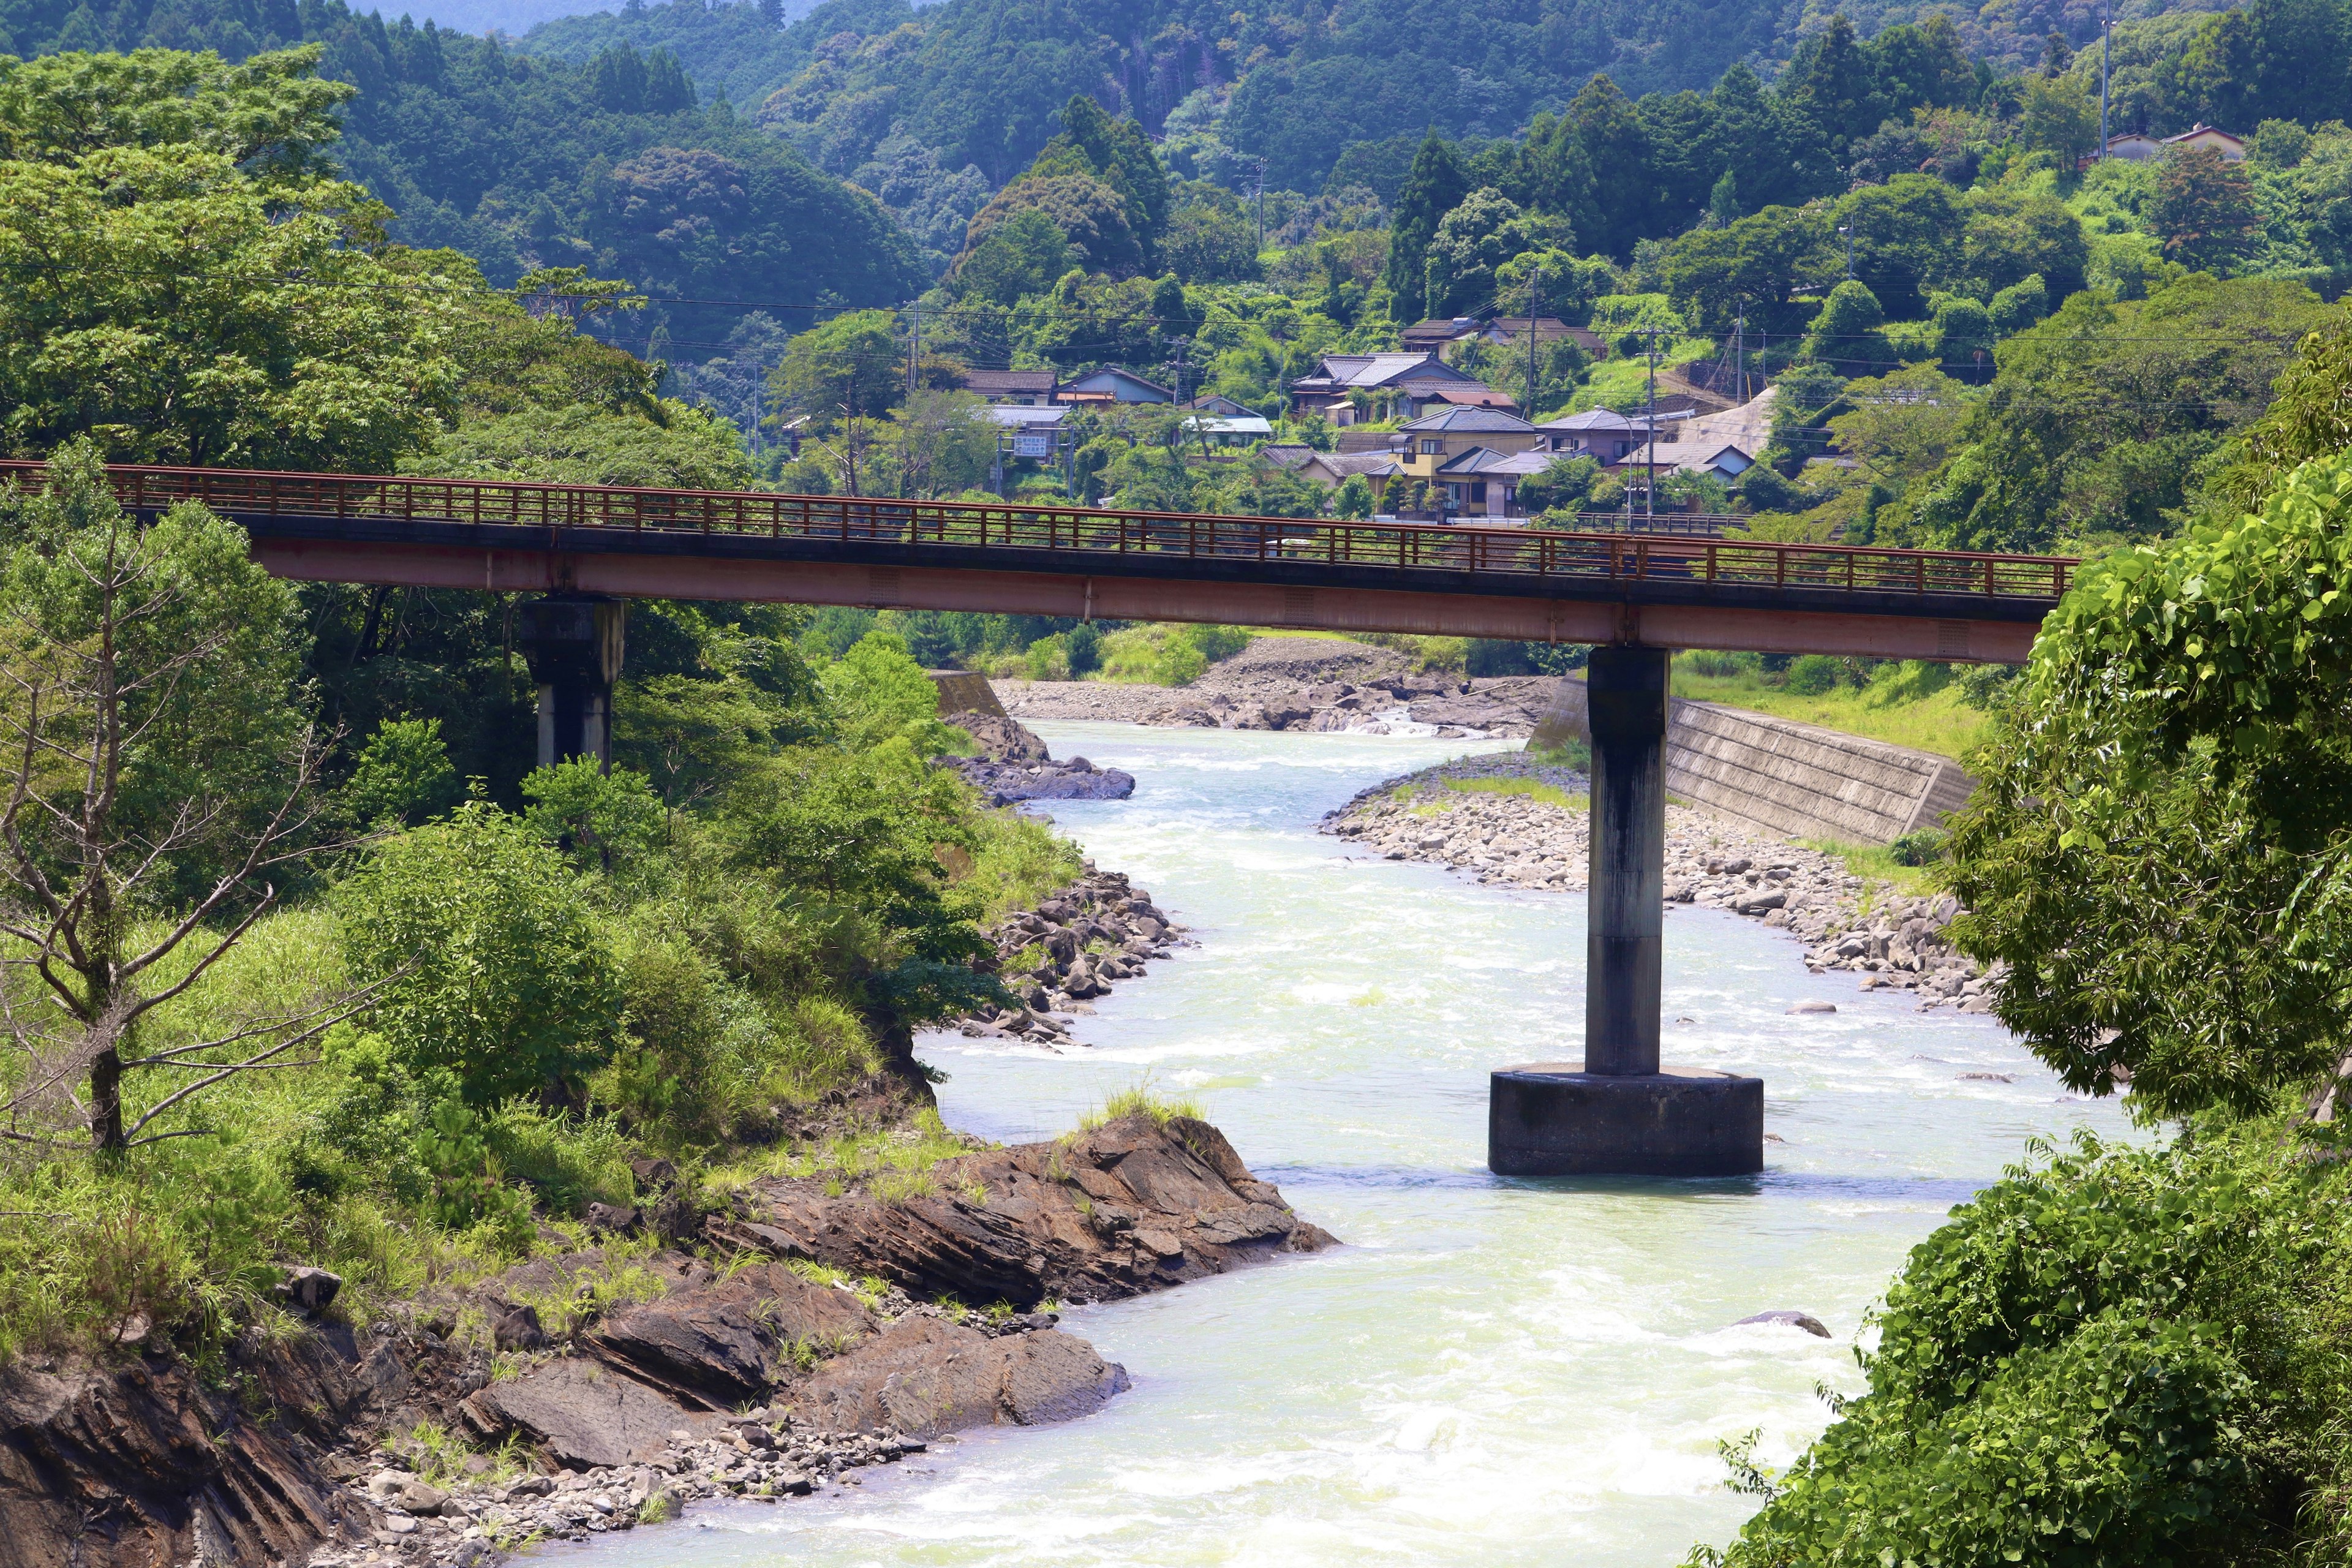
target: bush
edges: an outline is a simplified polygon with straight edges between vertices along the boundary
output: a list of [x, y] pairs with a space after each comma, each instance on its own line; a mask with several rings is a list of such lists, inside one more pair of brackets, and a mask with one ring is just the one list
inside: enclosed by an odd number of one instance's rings
[[618, 1026], [622, 996], [579, 878], [521, 823], [487, 803], [473, 802], [443, 821], [406, 832], [383, 845], [339, 891], [344, 953], [354, 980], [376, 987], [371, 1002], [376, 1026], [412, 1071], [444, 1067], [456, 1076], [467, 1100], [479, 1106], [517, 1094], [573, 1095], [584, 1075], [607, 1058]]
[[1790, 666], [1785, 679], [1786, 690], [1798, 695], [1815, 696], [1827, 694], [1840, 683], [1845, 673], [1842, 662], [1832, 657], [1822, 655], [1805, 655], [1796, 658]]
[[1060, 633], [1032, 642], [1023, 656], [1022, 669], [1028, 679], [1042, 681], [1062, 681], [1071, 679], [1073, 672], [1066, 637]]
[[1930, 829], [1906, 834], [1894, 840], [1888, 847], [1890, 857], [1897, 865], [1915, 868], [1934, 864], [1944, 858], [1947, 837], [1942, 831]]
[[1759, 668], [1757, 655], [1703, 649], [1690, 652], [1683, 657], [1684, 667], [1695, 675], [1713, 679], [1730, 679]]
[[1074, 678], [1082, 677], [1100, 668], [1102, 636], [1100, 629], [1092, 623], [1083, 623], [1063, 635], [1065, 643], [1065, 658], [1069, 675]]

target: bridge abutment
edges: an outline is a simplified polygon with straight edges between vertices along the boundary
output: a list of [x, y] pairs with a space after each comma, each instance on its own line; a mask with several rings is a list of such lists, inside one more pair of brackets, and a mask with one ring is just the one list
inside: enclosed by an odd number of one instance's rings
[[1585, 1053], [1583, 1061], [1532, 1064], [1496, 1071], [1490, 1086], [1490, 1168], [1500, 1175], [1623, 1174], [1713, 1176], [1751, 1173], [1762, 1169], [1762, 1081], [1736, 1075], [1662, 1067], [1660, 1045], [1668, 652], [1661, 648], [1610, 644], [1594, 648], [1588, 680], [1592, 760], [1590, 806]]
[[610, 770], [612, 689], [621, 670], [625, 647], [625, 602], [603, 595], [552, 595], [520, 605], [517, 616], [517, 639], [538, 687], [538, 764], [544, 767], [578, 757], [594, 756], [604, 773]]

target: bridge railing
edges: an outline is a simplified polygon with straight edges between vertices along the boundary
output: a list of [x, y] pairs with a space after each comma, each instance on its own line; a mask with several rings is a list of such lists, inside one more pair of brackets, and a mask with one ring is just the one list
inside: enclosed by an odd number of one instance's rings
[[[1670, 536], [1123, 511], [1083, 508], [472, 480], [122, 466], [109, 470], [124, 506], [149, 512], [191, 499], [239, 517], [486, 524], [536, 529], [614, 531], [1003, 549], [1111, 557], [1136, 555], [1292, 562], [1533, 579], [1667, 580], [1849, 592], [2054, 600], [2068, 589], [2074, 561], [2062, 558]], [[39, 464], [0, 460], [0, 479], [38, 484]]]

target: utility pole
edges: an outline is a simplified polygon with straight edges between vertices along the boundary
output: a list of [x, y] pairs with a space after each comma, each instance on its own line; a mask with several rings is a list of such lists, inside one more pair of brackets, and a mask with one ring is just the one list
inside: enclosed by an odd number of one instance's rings
[[1526, 417], [1532, 423], [1537, 408], [1537, 354], [1538, 343], [1537, 322], [1539, 312], [1541, 270], [1539, 260], [1534, 268], [1529, 303], [1529, 321], [1528, 342], [1528, 395]]
[[2102, 4], [2100, 18], [2102, 39], [2099, 160], [2104, 161], [2107, 155], [2109, 131], [2108, 121], [2110, 45], [2113, 19], [2110, 6]]
[[1745, 365], [1744, 333], [1745, 322], [1744, 313], [1736, 319], [1735, 331], [1738, 402], [1743, 405], [1749, 401], [1748, 391], [1748, 379]]
[[1659, 329], [1652, 328], [1647, 331], [1648, 384], [1645, 434], [1647, 444], [1645, 465], [1644, 510], [1648, 531], [1654, 531], [1655, 447], [1657, 342]]
[[907, 390], [910, 399], [917, 390], [920, 337], [919, 298], [910, 304], [910, 331], [907, 376]]
[[1257, 247], [1261, 253], [1265, 248], [1265, 223], [1264, 204], [1265, 184], [1267, 162], [1264, 157], [1256, 160], [1254, 195], [1256, 213]]
[[1839, 226], [1838, 232], [1846, 238], [1846, 265], [1845, 277], [1848, 281], [1854, 278], [1853, 262], [1853, 225]]

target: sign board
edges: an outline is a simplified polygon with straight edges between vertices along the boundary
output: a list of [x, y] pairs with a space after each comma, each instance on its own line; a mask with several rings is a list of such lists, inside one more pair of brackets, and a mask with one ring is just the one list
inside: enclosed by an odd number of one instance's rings
[[1013, 454], [1020, 458], [1045, 458], [1052, 455], [1053, 438], [1045, 435], [1019, 434], [1013, 437]]

